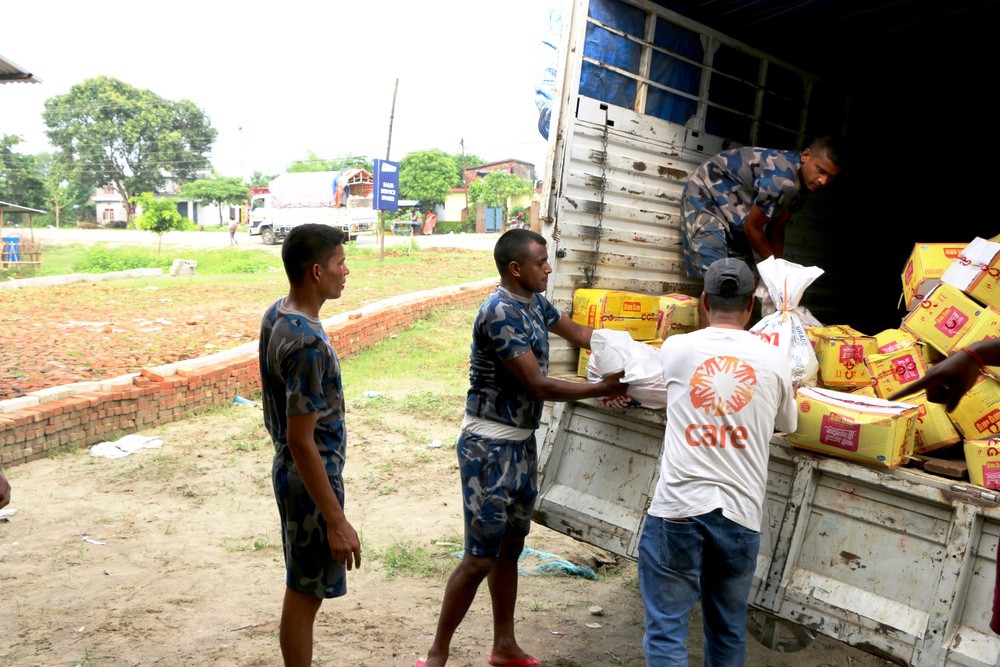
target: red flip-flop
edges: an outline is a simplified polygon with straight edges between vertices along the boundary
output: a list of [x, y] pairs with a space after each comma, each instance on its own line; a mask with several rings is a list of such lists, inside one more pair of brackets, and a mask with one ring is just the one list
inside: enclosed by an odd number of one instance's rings
[[418, 660], [414, 663], [414, 667], [425, 667], [425, 663], [426, 664], [424, 660]]
[[488, 663], [494, 667], [541, 667], [542, 663], [536, 658], [532, 656], [525, 658], [520, 658], [505, 662], [496, 662], [491, 654], [488, 659]]

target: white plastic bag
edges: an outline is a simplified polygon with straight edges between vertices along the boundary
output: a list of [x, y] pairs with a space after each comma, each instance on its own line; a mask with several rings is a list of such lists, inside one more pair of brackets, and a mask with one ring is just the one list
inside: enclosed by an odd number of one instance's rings
[[629, 389], [624, 401], [615, 401], [608, 404], [614, 407], [644, 407], [654, 409], [663, 409], [666, 405], [666, 386], [663, 378], [659, 350], [649, 345], [633, 340], [627, 332], [604, 329], [598, 329], [593, 332], [591, 342], [591, 354], [587, 368], [588, 382], [597, 382], [607, 375], [624, 371], [624, 376], [621, 381], [629, 384]]
[[[824, 272], [818, 267], [807, 267], [784, 260], [771, 257], [757, 264], [762, 283], [757, 289], [757, 296], [762, 297], [762, 313], [767, 313], [750, 330], [776, 346], [786, 354], [792, 370], [792, 380], [795, 386], [815, 386], [817, 382], [818, 362], [815, 352], [805, 332], [805, 326], [818, 326], [819, 322], [807, 310], [799, 305], [806, 288]], [[769, 299], [770, 307], [765, 309]]]

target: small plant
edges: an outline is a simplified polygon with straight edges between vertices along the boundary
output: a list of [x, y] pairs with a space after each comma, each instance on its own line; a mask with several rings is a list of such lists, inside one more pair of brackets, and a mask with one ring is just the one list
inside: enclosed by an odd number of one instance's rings
[[385, 568], [387, 578], [391, 578], [397, 575], [406, 575], [424, 577], [436, 576], [450, 569], [448, 565], [438, 560], [424, 549], [407, 542], [403, 543], [397, 542], [382, 550], [375, 550], [373, 558], [381, 562]]

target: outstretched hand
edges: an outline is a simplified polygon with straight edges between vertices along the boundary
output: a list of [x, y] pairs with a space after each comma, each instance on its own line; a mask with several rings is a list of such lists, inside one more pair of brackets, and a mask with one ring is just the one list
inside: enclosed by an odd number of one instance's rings
[[921, 378], [901, 388], [889, 396], [888, 400], [899, 400], [922, 390], [926, 390], [928, 400], [935, 403], [944, 403], [947, 411], [951, 412], [956, 408], [962, 397], [974, 384], [980, 373], [979, 363], [971, 355], [960, 350], [935, 365]]
[[627, 383], [621, 382], [624, 376], [624, 371], [619, 371], [610, 375], [606, 376], [597, 384], [603, 388], [601, 396], [610, 397], [622, 396], [626, 394], [629, 386]]

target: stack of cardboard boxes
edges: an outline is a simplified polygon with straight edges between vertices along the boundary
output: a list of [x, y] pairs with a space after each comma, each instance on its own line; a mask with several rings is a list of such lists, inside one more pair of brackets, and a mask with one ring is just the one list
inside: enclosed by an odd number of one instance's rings
[[[807, 327], [818, 358], [820, 389], [801, 389], [798, 395], [800, 427], [788, 438], [794, 445], [844, 458], [891, 467], [904, 463], [914, 454], [928, 453], [966, 440], [965, 451], [971, 482], [1000, 489], [1000, 442], [986, 441], [1000, 432], [1000, 368], [990, 368], [949, 415], [940, 404], [929, 402], [924, 391], [907, 397], [904, 402], [887, 402], [886, 397], [923, 376], [931, 365], [977, 341], [1000, 336], [1000, 242], [977, 238], [971, 243], [916, 244], [902, 273], [903, 299], [908, 311], [898, 329], [889, 329], [870, 337], [847, 326]], [[991, 482], [989, 471], [996, 470]]]
[[[596, 329], [607, 329], [627, 332], [635, 340], [657, 347], [670, 335], [692, 331], [698, 328], [698, 299], [682, 294], [649, 295], [627, 291], [581, 288], [574, 291], [572, 317], [575, 322]], [[581, 348], [577, 372], [579, 376], [586, 377], [590, 351]]]

